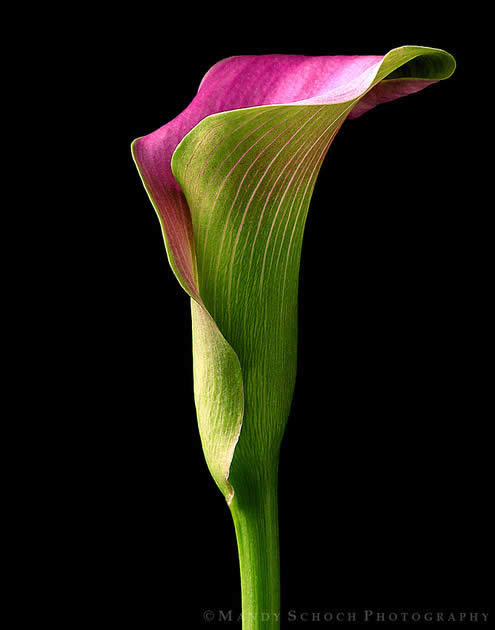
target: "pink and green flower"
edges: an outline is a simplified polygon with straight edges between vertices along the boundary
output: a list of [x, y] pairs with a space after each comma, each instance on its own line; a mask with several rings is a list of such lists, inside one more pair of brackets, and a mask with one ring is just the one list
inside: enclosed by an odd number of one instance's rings
[[[451, 55], [438, 49], [404, 45], [383, 56], [337, 56], [309, 57], [298, 55], [237, 56], [224, 59], [208, 70], [192, 103], [172, 121], [132, 144], [133, 157], [162, 227], [169, 262], [180, 284], [191, 297], [195, 402], [202, 445], [209, 470], [228, 503], [234, 519], [240, 554], [244, 627], [252, 629], [261, 625], [254, 612], [272, 611], [263, 627], [278, 628], [279, 576], [277, 504], [277, 471], [279, 450], [291, 404], [296, 376], [298, 275], [305, 221], [318, 172], [334, 137], [346, 119], [358, 118], [372, 107], [419, 91], [452, 75], [456, 65]], [[324, 274], [329, 272], [322, 269], [322, 292], [324, 296]]]

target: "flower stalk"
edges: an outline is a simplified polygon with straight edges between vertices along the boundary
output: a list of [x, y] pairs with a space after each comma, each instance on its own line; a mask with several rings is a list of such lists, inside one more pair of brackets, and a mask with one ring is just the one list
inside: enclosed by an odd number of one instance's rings
[[280, 567], [277, 486], [277, 473], [274, 469], [259, 471], [252, 475], [246, 485], [241, 484], [230, 505], [231, 512], [234, 524], [238, 549], [241, 584], [242, 624], [243, 630], [274, 630], [280, 627]]

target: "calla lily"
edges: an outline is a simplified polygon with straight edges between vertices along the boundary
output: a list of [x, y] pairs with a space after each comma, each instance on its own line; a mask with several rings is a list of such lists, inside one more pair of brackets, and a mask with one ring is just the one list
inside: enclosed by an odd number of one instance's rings
[[295, 55], [235, 56], [218, 62], [205, 76], [193, 101], [179, 116], [159, 129], [133, 142], [133, 157], [162, 226], [169, 262], [182, 287], [191, 296], [195, 402], [202, 445], [209, 470], [232, 511], [239, 546], [244, 628], [279, 627], [279, 579], [277, 497], [278, 454], [292, 400], [296, 373], [298, 275], [305, 220], [317, 174], [332, 141], [344, 121], [357, 117], [379, 104], [413, 93], [452, 75], [456, 64], [450, 54], [438, 49], [404, 46], [381, 56], [338, 56], [310, 57]]

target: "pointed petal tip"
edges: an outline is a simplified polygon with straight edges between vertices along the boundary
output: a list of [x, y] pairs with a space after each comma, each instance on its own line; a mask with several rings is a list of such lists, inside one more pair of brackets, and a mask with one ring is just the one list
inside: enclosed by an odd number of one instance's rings
[[404, 45], [402, 46], [391, 50], [388, 54], [401, 50], [407, 51], [410, 50], [415, 50], [420, 52], [420, 54], [433, 55], [438, 57], [444, 65], [445, 70], [445, 74], [444, 78], [449, 78], [454, 72], [456, 68], [456, 61], [454, 55], [444, 49], [425, 46], [409, 45]]
[[449, 78], [454, 72], [456, 68], [456, 62], [454, 56], [450, 53], [443, 49], [424, 46], [406, 45], [391, 50], [384, 56], [383, 63], [390, 59], [397, 59], [402, 60], [399, 67], [391, 74], [401, 75], [401, 78], [427, 79], [437, 81]]

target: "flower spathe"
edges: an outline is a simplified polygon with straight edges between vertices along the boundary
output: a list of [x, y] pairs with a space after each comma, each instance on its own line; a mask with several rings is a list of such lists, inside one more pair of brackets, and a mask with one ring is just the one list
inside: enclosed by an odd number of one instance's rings
[[438, 49], [404, 46], [381, 56], [314, 56], [290, 55], [234, 56], [220, 61], [207, 72], [192, 103], [171, 122], [133, 143], [133, 157], [161, 223], [169, 260], [177, 278], [192, 300], [195, 399], [202, 444], [209, 469], [228, 502], [232, 501], [237, 479], [276, 456], [290, 407], [295, 379], [297, 343], [297, 293], [300, 253], [307, 210], [319, 168], [338, 129], [347, 118], [355, 118], [379, 104], [416, 92], [451, 75], [456, 65], [450, 54]]

